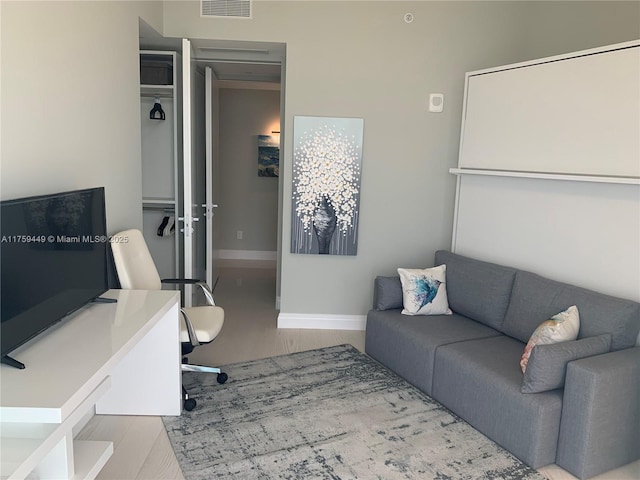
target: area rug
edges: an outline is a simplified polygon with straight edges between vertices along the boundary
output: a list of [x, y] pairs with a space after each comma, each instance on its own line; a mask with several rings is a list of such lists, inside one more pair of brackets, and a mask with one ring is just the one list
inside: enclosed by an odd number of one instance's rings
[[179, 417], [164, 417], [163, 421], [186, 480], [211, 479], [378, 479], [383, 480], [406, 479], [540, 479], [544, 478], [432, 399], [349, 344], [226, 366], [223, 370], [230, 376], [226, 384], [218, 386], [215, 375], [189, 372], [184, 374], [185, 385], [198, 404], [194, 411], [184, 413]]

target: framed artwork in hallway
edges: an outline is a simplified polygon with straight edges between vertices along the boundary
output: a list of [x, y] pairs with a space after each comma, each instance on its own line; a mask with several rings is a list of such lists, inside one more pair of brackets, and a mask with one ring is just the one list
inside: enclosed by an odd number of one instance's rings
[[276, 138], [269, 135], [258, 135], [258, 177], [279, 177], [279, 144]]

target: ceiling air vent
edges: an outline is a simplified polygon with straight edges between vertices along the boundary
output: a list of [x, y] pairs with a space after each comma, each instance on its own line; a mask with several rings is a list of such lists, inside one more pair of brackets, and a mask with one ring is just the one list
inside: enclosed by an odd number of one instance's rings
[[206, 17], [246, 18], [251, 18], [251, 0], [201, 0], [201, 16]]

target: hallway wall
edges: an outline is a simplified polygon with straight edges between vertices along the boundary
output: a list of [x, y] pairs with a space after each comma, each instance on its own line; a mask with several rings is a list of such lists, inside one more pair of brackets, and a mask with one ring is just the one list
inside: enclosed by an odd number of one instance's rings
[[[280, 106], [280, 92], [272, 90], [228, 88], [219, 88], [219, 191], [216, 195], [218, 206], [215, 213], [214, 232], [216, 241], [214, 247], [220, 258], [250, 258], [258, 256], [275, 260], [277, 244], [278, 177], [258, 177], [258, 135], [273, 135], [271, 130], [279, 130]], [[237, 238], [237, 231], [242, 231], [242, 239]]]

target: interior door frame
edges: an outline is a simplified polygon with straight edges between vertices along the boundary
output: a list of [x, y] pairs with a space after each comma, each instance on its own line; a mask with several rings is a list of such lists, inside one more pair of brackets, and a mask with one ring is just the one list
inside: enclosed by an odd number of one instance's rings
[[[211, 125], [205, 126], [205, 136], [206, 192], [204, 201], [196, 205], [204, 209], [204, 222], [200, 225], [194, 222], [193, 211], [184, 217], [185, 232], [201, 228], [207, 231], [204, 256], [205, 268], [203, 278], [213, 289], [217, 280], [216, 261], [213, 241], [215, 237], [213, 225], [215, 214], [214, 192], [216, 167], [215, 145], [217, 124], [215, 100], [216, 86], [209, 87], [206, 63], [276, 63], [280, 65], [281, 72], [280, 89], [280, 142], [281, 166], [284, 160], [284, 134], [285, 80], [285, 68], [286, 56], [276, 62], [266, 62], [262, 59], [252, 58], [244, 58], [240, 60], [232, 60], [220, 58], [197, 58], [188, 39], [183, 39], [183, 72], [190, 72], [191, 62], [205, 63], [205, 122], [211, 121]], [[282, 250], [283, 207], [284, 188], [282, 174], [278, 179], [278, 208], [276, 248], [276, 291], [275, 305], [278, 309], [280, 305]], [[183, 123], [183, 135], [185, 139], [183, 162], [187, 165], [187, 159], [193, 156], [190, 132], [192, 128], [192, 106], [188, 104], [193, 92], [188, 94], [183, 87], [184, 118], [188, 120]], [[193, 267], [194, 249], [190, 237], [184, 236], [184, 259], [185, 277], [196, 274]], [[185, 213], [189, 204], [188, 193], [193, 207], [193, 192], [185, 188], [184, 197]], [[183, 85], [191, 85], [191, 75], [183, 75]], [[187, 186], [186, 175], [193, 175], [193, 169], [185, 170], [185, 187]], [[218, 80], [211, 68], [213, 82]], [[185, 294], [186, 299], [192, 298], [190, 294]], [[188, 42], [189, 48], [185, 48], [185, 42]]]
[[213, 150], [214, 146], [213, 141], [213, 131], [214, 117], [215, 113], [213, 107], [213, 84], [216, 79], [214, 72], [210, 66], [205, 66], [205, 73], [205, 173], [206, 177], [205, 202], [202, 206], [205, 210], [204, 214], [205, 220], [206, 244], [205, 266], [206, 272], [206, 283], [213, 288], [217, 279], [217, 272], [213, 253], [214, 243], [213, 236], [214, 210], [218, 205], [214, 204], [213, 191], [214, 180], [213, 159]]

